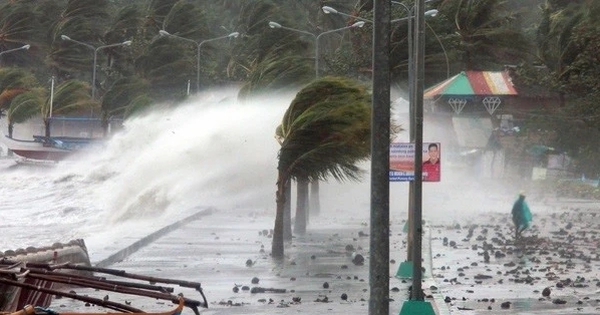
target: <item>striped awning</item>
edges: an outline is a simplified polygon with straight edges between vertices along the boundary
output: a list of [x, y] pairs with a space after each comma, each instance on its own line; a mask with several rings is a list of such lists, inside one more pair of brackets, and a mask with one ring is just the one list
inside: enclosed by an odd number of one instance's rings
[[496, 95], [518, 95], [511, 81], [509, 74], [505, 71], [463, 71], [458, 74], [424, 91], [424, 99], [431, 99], [442, 96], [468, 96], [479, 95], [483, 96]]

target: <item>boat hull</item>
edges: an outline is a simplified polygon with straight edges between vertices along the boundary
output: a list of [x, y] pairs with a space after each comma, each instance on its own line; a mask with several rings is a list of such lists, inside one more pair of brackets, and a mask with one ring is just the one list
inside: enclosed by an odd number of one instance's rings
[[[65, 244], [57, 243], [50, 247], [19, 249], [15, 251], [11, 250], [0, 252], [1, 259], [26, 263], [50, 263], [57, 264], [69, 262], [70, 263], [91, 266], [88, 252], [83, 240], [79, 239]], [[33, 305], [45, 307], [49, 306], [52, 300], [52, 295], [38, 291], [4, 284], [0, 284], [0, 311], [5, 312], [13, 312], [23, 308], [27, 305]], [[40, 288], [53, 289], [54, 284], [48, 281], [32, 279], [25, 279], [21, 282]], [[19, 270], [20, 266], [16, 266], [13, 269]]]
[[[60, 138], [49, 138], [34, 136], [34, 140], [22, 140], [6, 137], [5, 137], [4, 142], [10, 151], [11, 151], [16, 155], [23, 158], [32, 160], [55, 161], [65, 160], [74, 153], [78, 151], [83, 144], [76, 148], [68, 146], [65, 141]], [[81, 144], [87, 139], [77, 139], [78, 143]]]

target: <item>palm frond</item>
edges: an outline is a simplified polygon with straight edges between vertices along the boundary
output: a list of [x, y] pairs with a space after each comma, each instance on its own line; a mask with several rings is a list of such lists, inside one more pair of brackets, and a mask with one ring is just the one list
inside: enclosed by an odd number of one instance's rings
[[368, 158], [370, 151], [370, 98], [365, 88], [348, 79], [342, 78], [326, 77], [313, 82], [299, 92], [286, 112], [277, 133], [282, 141], [279, 156], [279, 168], [294, 178], [324, 179], [331, 176], [337, 180], [359, 179], [361, 172], [355, 164]]
[[7, 111], [7, 118], [10, 125], [15, 124], [22, 123], [33, 117], [38, 114], [39, 114], [40, 108], [44, 102], [46, 97], [46, 91], [41, 88], [36, 88], [20, 94], [12, 100], [10, 105]]

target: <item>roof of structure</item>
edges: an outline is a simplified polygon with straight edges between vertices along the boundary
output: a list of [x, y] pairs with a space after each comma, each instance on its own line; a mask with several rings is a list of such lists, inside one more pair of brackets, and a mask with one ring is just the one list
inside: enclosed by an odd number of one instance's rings
[[424, 91], [424, 99], [431, 99], [443, 96], [453, 96], [494, 95], [516, 95], [518, 94], [507, 71], [462, 71], [456, 75], [429, 88]]

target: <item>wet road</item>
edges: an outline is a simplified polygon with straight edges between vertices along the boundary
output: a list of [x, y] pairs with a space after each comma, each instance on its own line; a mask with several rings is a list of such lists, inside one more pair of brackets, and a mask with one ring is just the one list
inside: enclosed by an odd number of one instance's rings
[[[362, 253], [368, 260], [369, 230], [367, 216], [351, 217], [333, 214], [319, 218], [319, 222], [312, 223], [306, 236], [294, 238], [292, 245], [286, 247], [286, 259], [283, 265], [273, 262], [269, 256], [271, 240], [269, 234], [274, 218], [266, 213], [243, 214], [235, 211], [217, 211], [212, 214], [190, 222], [174, 230], [111, 267], [137, 273], [201, 282], [210, 304], [203, 314], [286, 314], [326, 312], [330, 314], [368, 313], [369, 286], [368, 281], [368, 265], [356, 266], [351, 261], [351, 252]], [[425, 267], [432, 263], [432, 276], [424, 278], [423, 289], [440, 314], [598, 314], [600, 310], [600, 261], [597, 250], [599, 238], [596, 213], [600, 213], [596, 205], [567, 207], [562, 203], [548, 206], [543, 212], [537, 205], [532, 229], [526, 232], [527, 242], [518, 246], [513, 243], [510, 221], [505, 213], [489, 213], [473, 216], [461, 225], [444, 223], [427, 225], [423, 255]], [[392, 221], [391, 234], [390, 275], [395, 275], [399, 264], [406, 257], [404, 221]], [[390, 314], [399, 314], [411, 282], [390, 277]], [[133, 299], [131, 304], [146, 310], [165, 310], [171, 306], [165, 303], [146, 299]], [[71, 300], [55, 300], [54, 308], [73, 309]], [[251, 293], [253, 287], [282, 290], [286, 293]], [[181, 292], [188, 298], [199, 298], [192, 290], [175, 288], [175, 293]], [[115, 301], [132, 299], [111, 294], [110, 298]], [[550, 296], [542, 296], [545, 288], [550, 288]], [[251, 283], [256, 277], [259, 283]]]
[[[369, 230], [367, 218], [338, 217], [320, 218], [318, 223], [312, 223], [306, 236], [294, 238], [292, 245], [286, 247], [286, 258], [283, 265], [275, 263], [269, 256], [271, 243], [269, 233], [274, 221], [273, 216], [262, 214], [238, 214], [233, 211], [217, 211], [212, 214], [191, 222], [173, 231], [110, 267], [153, 276], [159, 276], [201, 282], [210, 305], [202, 314], [292, 314], [301, 313], [314, 314], [325, 312], [329, 314], [368, 313], [369, 284], [368, 279], [368, 265], [355, 265], [352, 261], [352, 252], [368, 256]], [[409, 283], [395, 278], [390, 278], [390, 314], [398, 314], [407, 296]], [[127, 301], [144, 310], [167, 310], [171, 305], [151, 300], [109, 294], [112, 301]], [[403, 260], [405, 253], [402, 243], [404, 236], [398, 223], [394, 251], [390, 257], [397, 261]], [[55, 301], [53, 308], [73, 308], [78, 302], [63, 299]], [[285, 290], [285, 293], [251, 293], [253, 286], [269, 289]], [[190, 298], [199, 298], [198, 294], [188, 289], [175, 288], [175, 293], [181, 293]], [[396, 262], [390, 265], [390, 275], [395, 274], [398, 267]], [[91, 290], [75, 290], [82, 294], [100, 294]], [[253, 278], [257, 278], [259, 283], [252, 283]]]
[[440, 225], [431, 227], [433, 260], [435, 280], [439, 285], [440, 293], [447, 297], [452, 313], [469, 314], [600, 314], [600, 257], [598, 251], [600, 240], [600, 222], [597, 218], [600, 214], [600, 205], [596, 203], [560, 202], [547, 205], [542, 211], [542, 205], [536, 205], [532, 229], [525, 231], [526, 241], [514, 245], [512, 226], [508, 214], [482, 214], [461, 225]]

